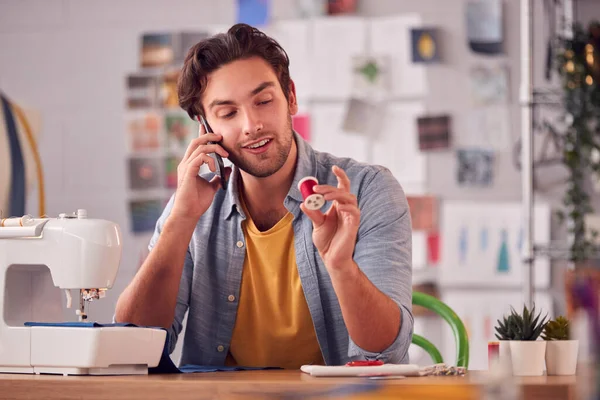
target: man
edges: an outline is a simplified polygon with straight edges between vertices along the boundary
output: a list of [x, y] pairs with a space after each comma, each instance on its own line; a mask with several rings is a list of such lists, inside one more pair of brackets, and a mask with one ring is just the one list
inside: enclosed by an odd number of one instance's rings
[[[178, 168], [178, 187], [159, 220], [151, 243], [149, 256], [117, 303], [116, 321], [168, 328], [172, 352], [187, 310], [188, 314], [181, 364], [226, 365], [297, 368], [305, 364], [341, 365], [351, 360], [379, 359], [392, 363], [407, 363], [413, 324], [411, 309], [411, 223], [406, 198], [399, 184], [387, 169], [315, 151], [292, 130], [291, 118], [297, 111], [295, 86], [289, 75], [287, 54], [275, 41], [249, 25], [237, 24], [228, 31], [196, 44], [187, 55], [178, 86], [180, 105], [193, 118], [203, 115], [215, 133], [203, 132], [191, 142]], [[297, 184], [305, 176], [315, 176], [321, 184], [313, 189], [328, 201], [322, 210], [307, 210]], [[198, 177], [199, 168], [206, 163], [213, 172], [217, 170], [211, 152], [228, 158], [235, 167], [226, 174], [229, 179], [227, 190], [220, 189], [220, 178], [213, 173]]]

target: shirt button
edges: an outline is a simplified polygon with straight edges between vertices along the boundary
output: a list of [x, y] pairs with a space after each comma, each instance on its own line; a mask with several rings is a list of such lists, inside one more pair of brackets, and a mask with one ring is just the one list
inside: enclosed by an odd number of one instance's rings
[[233, 302], [235, 300], [235, 296], [233, 295], [229, 295], [228, 297], [228, 301], [231, 302]]
[[238, 248], [242, 248], [244, 245], [245, 244], [241, 241], [238, 241], [236, 244]]
[[224, 346], [220, 345], [217, 347], [218, 352], [223, 352], [224, 350]]

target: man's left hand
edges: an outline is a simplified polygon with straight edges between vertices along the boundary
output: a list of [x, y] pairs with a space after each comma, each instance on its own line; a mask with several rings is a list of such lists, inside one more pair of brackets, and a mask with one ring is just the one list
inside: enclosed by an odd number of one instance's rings
[[345, 172], [337, 166], [333, 166], [332, 171], [336, 175], [338, 182], [337, 188], [329, 185], [317, 185], [313, 187], [314, 192], [323, 195], [326, 201], [334, 201], [328, 211], [324, 213], [319, 210], [309, 210], [301, 203], [301, 210], [313, 221], [313, 241], [328, 270], [341, 270], [353, 264], [353, 254], [360, 221], [360, 213], [356, 196], [350, 192], [350, 181]]

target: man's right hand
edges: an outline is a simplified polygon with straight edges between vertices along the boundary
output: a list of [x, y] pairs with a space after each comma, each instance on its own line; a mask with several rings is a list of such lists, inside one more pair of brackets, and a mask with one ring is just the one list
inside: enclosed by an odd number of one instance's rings
[[[183, 158], [178, 166], [177, 171], [178, 182], [175, 197], [174, 203], [171, 213], [172, 217], [193, 220], [195, 224], [197, 221], [211, 205], [215, 195], [221, 184], [219, 176], [215, 176], [210, 182], [202, 178], [198, 175], [200, 167], [204, 164], [207, 164], [211, 172], [216, 172], [216, 167], [214, 158], [210, 156], [210, 153], [216, 153], [225, 158], [228, 157], [228, 152], [218, 144], [208, 144], [208, 142], [220, 142], [222, 138], [221, 134], [211, 133], [206, 134], [202, 124], [200, 124], [199, 133], [199, 137], [191, 141]], [[231, 172], [231, 168], [227, 167], [225, 173], [227, 178]]]

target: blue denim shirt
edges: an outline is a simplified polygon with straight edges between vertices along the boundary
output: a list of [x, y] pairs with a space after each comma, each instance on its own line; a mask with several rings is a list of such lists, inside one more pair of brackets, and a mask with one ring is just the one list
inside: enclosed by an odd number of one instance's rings
[[[299, 150], [294, 179], [283, 205], [294, 215], [293, 225], [297, 268], [324, 361], [329, 365], [340, 365], [352, 360], [379, 359], [391, 363], [407, 363], [413, 328], [412, 306], [411, 223], [407, 200], [399, 183], [386, 168], [357, 162], [347, 158], [337, 158], [329, 154], [316, 151], [298, 135], [293, 133]], [[179, 290], [174, 321], [169, 331], [171, 353], [182, 328], [182, 321], [187, 310], [188, 317], [182, 352], [181, 364], [212, 365], [224, 365], [236, 319], [243, 267], [246, 252], [244, 235], [241, 224], [246, 217], [240, 204], [238, 189], [239, 171], [235, 167], [227, 191], [219, 190], [211, 206], [199, 220], [189, 244]], [[306, 176], [315, 176], [321, 184], [337, 185], [337, 180], [331, 169], [334, 164], [344, 169], [351, 182], [351, 192], [357, 196], [361, 219], [353, 260], [377, 288], [396, 302], [401, 311], [402, 323], [396, 340], [381, 353], [368, 352], [356, 345], [349, 336], [329, 274], [312, 241], [312, 223], [299, 207], [303, 199], [297, 187], [298, 181]], [[157, 241], [164, 223], [173, 205], [173, 196], [159, 219], [149, 246], [150, 251]], [[330, 207], [329, 201], [322, 210]], [[210, 179], [212, 174], [204, 177]]]

